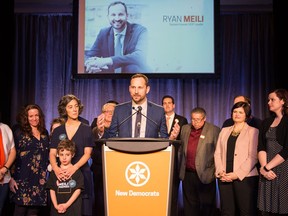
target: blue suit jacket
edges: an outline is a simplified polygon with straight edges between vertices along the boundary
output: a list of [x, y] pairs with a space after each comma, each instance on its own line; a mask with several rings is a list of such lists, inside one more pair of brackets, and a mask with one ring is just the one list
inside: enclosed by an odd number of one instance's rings
[[[115, 108], [110, 127], [105, 132], [103, 138], [117, 137], [117, 133], [119, 138], [132, 138], [132, 101], [129, 102], [123, 103], [116, 106]], [[156, 104], [148, 101], [147, 108], [147, 114], [146, 127], [145, 138], [168, 138], [167, 128], [166, 123], [165, 115], [163, 107]], [[142, 118], [146, 118], [143, 115]], [[160, 137], [158, 136], [160, 132]], [[124, 120], [127, 118], [127, 121]]]
[[147, 66], [146, 61], [147, 49], [148, 45], [147, 42], [148, 38], [147, 29], [141, 25], [137, 24], [133, 24], [127, 23], [127, 28], [125, 37], [124, 41], [123, 54], [122, 56], [114, 56], [114, 32], [112, 27], [102, 28], [99, 33], [95, 42], [90, 50], [86, 52], [86, 57], [111, 57], [113, 61], [113, 65], [109, 66], [107, 70], [103, 69], [102, 72], [113, 72], [114, 74], [114, 69], [117, 68], [122, 67], [122, 73], [128, 73], [130, 72], [135, 73], [135, 71], [140, 72], [151, 72], [151, 69]]

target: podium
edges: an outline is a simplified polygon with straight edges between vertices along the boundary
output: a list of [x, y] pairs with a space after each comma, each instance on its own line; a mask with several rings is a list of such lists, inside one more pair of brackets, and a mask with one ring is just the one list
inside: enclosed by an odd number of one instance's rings
[[105, 212], [106, 216], [118, 216], [122, 215], [129, 216], [170, 216], [173, 177], [173, 173], [175, 153], [175, 145], [179, 145], [179, 143], [165, 139], [143, 138], [115, 138], [102, 141], [102, 156], [103, 172], [104, 192]]

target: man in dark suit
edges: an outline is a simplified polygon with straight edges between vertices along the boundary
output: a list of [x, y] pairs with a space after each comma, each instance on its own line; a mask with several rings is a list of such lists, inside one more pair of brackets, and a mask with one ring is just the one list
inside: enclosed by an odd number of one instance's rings
[[[90, 50], [86, 52], [86, 60], [85, 65], [87, 73], [103, 72], [114, 73], [135, 73], [135, 71], [140, 72], [151, 72], [151, 69], [146, 65], [147, 46], [147, 37], [148, 39], [147, 29], [141, 25], [128, 22], [128, 14], [126, 5], [122, 2], [118, 1], [117, 2], [111, 3], [108, 8], [108, 18], [111, 26], [100, 30], [96, 40]], [[119, 47], [120, 51], [117, 51], [117, 47]], [[119, 41], [116, 39], [119, 38]]]
[[[246, 120], [247, 124], [255, 128], [260, 129], [260, 128], [262, 121], [262, 120], [254, 116], [250, 115], [250, 117]], [[242, 101], [240, 102], [245, 102], [249, 104], [251, 107], [251, 99], [246, 96], [242, 95], [238, 95], [234, 97], [233, 104], [237, 104], [235, 103]], [[234, 122], [232, 118], [229, 118], [225, 120], [222, 126], [222, 128], [227, 127], [234, 125]]]
[[[171, 134], [172, 130], [173, 127], [176, 121], [177, 121], [180, 126], [180, 130], [183, 125], [188, 124], [187, 118], [183, 116], [179, 115], [175, 113], [175, 102], [173, 97], [169, 95], [166, 95], [162, 97], [162, 103], [165, 113], [167, 129], [169, 135]], [[180, 132], [177, 138], [178, 141], [180, 138]]]
[[[178, 122], [178, 123], [180, 127], [180, 132], [177, 138], [175, 139], [180, 140], [180, 135], [182, 126], [186, 124], [188, 124], [187, 118], [183, 116], [179, 115], [175, 113], [175, 102], [173, 97], [169, 95], [166, 95], [162, 97], [162, 103], [165, 113], [167, 129], [167, 131], [169, 135], [170, 136], [175, 123]], [[177, 154], [175, 154], [175, 161], [176, 161], [174, 165], [174, 176], [172, 190], [171, 212], [171, 216], [177, 216], [180, 209], [178, 203], [179, 186], [180, 182], [179, 175], [179, 168], [180, 164], [179, 157], [179, 146], [175, 144], [175, 152], [177, 152]]]
[[106, 130], [104, 130], [104, 118], [100, 115], [97, 120], [97, 125], [99, 132], [100, 137], [106, 138], [115, 137], [126, 138], [131, 137], [135, 137], [136, 115], [139, 109], [140, 105], [142, 114], [140, 128], [140, 137], [153, 138], [169, 138], [175, 140], [180, 132], [180, 128], [179, 124], [175, 124], [170, 136], [168, 136], [166, 123], [165, 114], [163, 107], [149, 101], [148, 102], [147, 95], [150, 90], [148, 79], [145, 75], [141, 74], [136, 74], [131, 77], [130, 83], [129, 90], [132, 100], [121, 104], [118, 104], [115, 108], [110, 127]]
[[197, 216], [214, 216], [216, 213], [216, 181], [215, 176], [214, 153], [218, 137], [220, 132], [220, 128], [210, 123], [206, 122], [206, 111], [200, 107], [196, 107], [191, 112], [191, 124], [187, 124], [182, 127], [180, 137], [182, 145], [180, 147], [181, 156], [180, 177], [182, 180], [182, 185], [184, 209], [184, 216], [188, 216], [192, 215]]

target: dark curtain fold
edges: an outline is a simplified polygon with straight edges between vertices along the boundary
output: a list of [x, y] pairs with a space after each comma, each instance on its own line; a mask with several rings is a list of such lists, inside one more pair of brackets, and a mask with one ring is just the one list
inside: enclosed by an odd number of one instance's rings
[[[220, 79], [150, 79], [151, 89], [148, 99], [160, 105], [163, 96], [167, 94], [172, 95], [175, 99], [177, 113], [186, 116], [190, 121], [190, 110], [196, 106], [203, 106], [207, 112], [207, 120], [219, 126], [230, 114], [234, 95], [243, 94], [251, 97], [253, 114], [261, 118], [266, 117], [268, 113], [266, 104], [268, 92], [275, 88], [273, 53], [274, 36], [273, 31], [273, 17], [272, 12], [251, 14], [221, 14], [220, 19], [220, 43], [221, 75]], [[47, 129], [52, 119], [58, 115], [57, 109], [58, 101], [64, 94], [72, 93], [79, 97], [84, 105], [82, 116], [90, 121], [101, 112], [101, 107], [106, 101], [111, 99], [121, 102], [131, 100], [128, 90], [129, 80], [125, 79], [106, 80], [94, 79], [71, 79], [72, 67], [72, 59], [73, 27], [71, 14], [15, 14], [15, 34], [13, 88], [11, 110], [12, 124], [20, 107], [29, 103], [36, 103], [41, 106], [46, 116]]]

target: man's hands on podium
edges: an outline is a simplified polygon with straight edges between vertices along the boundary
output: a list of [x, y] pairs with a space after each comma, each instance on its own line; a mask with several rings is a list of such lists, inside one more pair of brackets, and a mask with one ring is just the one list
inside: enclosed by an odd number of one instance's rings
[[179, 120], [177, 119], [175, 119], [175, 123], [172, 129], [171, 135], [170, 135], [169, 139], [172, 140], [176, 140], [180, 132], [180, 125], [178, 124]]

